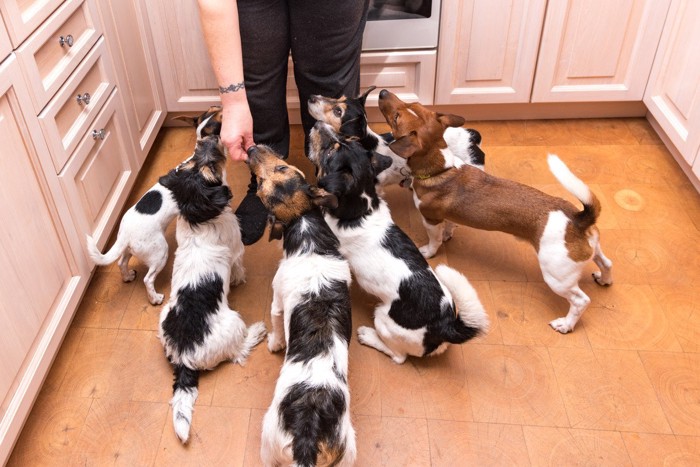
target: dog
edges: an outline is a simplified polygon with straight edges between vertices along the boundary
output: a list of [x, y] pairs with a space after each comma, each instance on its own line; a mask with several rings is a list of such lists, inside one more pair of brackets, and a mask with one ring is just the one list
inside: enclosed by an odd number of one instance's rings
[[263, 420], [261, 455], [264, 465], [353, 465], [356, 455], [355, 433], [350, 420], [349, 404], [350, 398], [347, 380], [348, 362], [348, 348], [352, 330], [349, 288], [351, 281], [349, 265], [340, 253], [338, 241], [324, 220], [321, 208], [337, 206], [336, 196], [308, 184], [300, 170], [288, 164], [267, 146], [253, 146], [248, 151], [248, 163], [259, 181], [257, 194], [270, 212], [270, 240], [283, 239], [284, 256], [273, 279], [273, 299], [271, 309], [272, 330], [268, 335], [268, 348], [272, 353], [287, 347], [285, 359], [276, 387], [273, 400]]
[[358, 342], [386, 353], [396, 364], [402, 364], [409, 355], [420, 357], [441, 354], [450, 343], [460, 344], [487, 331], [488, 318], [475, 290], [462, 274], [444, 265], [433, 270], [407, 235], [393, 223], [388, 205], [376, 192], [376, 175], [391, 165], [391, 159], [376, 152], [367, 151], [358, 141], [342, 141], [326, 123], [317, 122], [310, 135], [311, 148], [322, 167], [318, 185], [338, 197], [338, 206], [326, 208], [325, 219], [340, 242], [340, 251], [348, 260], [359, 285], [369, 293], [379, 298], [380, 302], [374, 311], [374, 327], [358, 327]]
[[[147, 265], [148, 270], [143, 280], [145, 285], [149, 301], [153, 305], [161, 305], [164, 295], [155, 291], [155, 280], [166, 264], [169, 256], [169, 248], [164, 232], [178, 213], [178, 206], [169, 189], [157, 181], [122, 217], [115, 244], [104, 255], [100, 252], [94, 239], [88, 235], [86, 239], [88, 253], [94, 264], [101, 266], [105, 266], [117, 261], [124, 282], [132, 282], [137, 276], [136, 270], [127, 268], [132, 255]], [[201, 115], [192, 118], [179, 116], [173, 119], [183, 120], [195, 126], [198, 139], [211, 135], [220, 135], [221, 119], [221, 106], [213, 106]], [[179, 165], [181, 166], [187, 162], [189, 158]]]
[[603, 254], [600, 244], [599, 231], [595, 224], [601, 212], [600, 202], [585, 184], [573, 174], [557, 156], [549, 154], [548, 161], [550, 169], [559, 182], [584, 205], [580, 212], [572, 203], [519, 183], [490, 175], [466, 165], [455, 164], [455, 158], [443, 139], [444, 128], [462, 125], [462, 117], [434, 112], [417, 103], [407, 104], [385, 89], [379, 93], [379, 107], [396, 139], [390, 146], [395, 153], [406, 159], [413, 175], [413, 197], [428, 234], [429, 243], [420, 249], [425, 257], [433, 257], [444, 239], [443, 224], [445, 220], [479, 229], [505, 232], [530, 242], [536, 251], [545, 282], [556, 293], [569, 301], [570, 307], [567, 316], [550, 321], [551, 327], [562, 333], [571, 332], [591, 300], [578, 286], [585, 263], [592, 258], [600, 270], [592, 275], [599, 285], [612, 285], [612, 262]]
[[262, 340], [266, 332], [264, 323], [258, 322], [247, 328], [239, 314], [229, 308], [227, 297], [231, 285], [239, 284], [245, 280], [245, 271], [242, 263], [244, 250], [236, 217], [229, 205], [232, 195], [225, 181], [225, 150], [218, 136], [207, 136], [198, 141], [193, 157], [160, 179], [160, 183], [171, 191], [179, 210], [176, 229], [177, 248], [173, 268], [170, 297], [160, 314], [159, 336], [167, 358], [173, 367], [174, 375], [172, 406], [174, 432], [183, 444], [188, 441], [194, 403], [198, 394], [199, 371], [211, 369], [226, 359], [243, 365], [252, 348]]
[[[393, 135], [389, 133], [380, 135], [376, 133], [369, 127], [365, 107], [367, 97], [377, 86], [371, 86], [357, 98], [348, 98], [344, 96], [338, 99], [330, 98], [317, 95], [310, 96], [308, 103], [309, 114], [317, 120], [329, 124], [340, 138], [356, 138], [365, 149], [378, 152], [383, 155], [391, 157], [392, 165], [377, 176], [380, 187], [396, 184], [403, 185], [409, 177], [409, 170], [404, 159], [395, 154], [390, 148], [390, 144], [393, 140]], [[452, 151], [464, 162], [484, 171], [485, 155], [481, 148], [481, 134], [476, 130], [472, 129], [448, 127], [445, 131], [444, 137]]]

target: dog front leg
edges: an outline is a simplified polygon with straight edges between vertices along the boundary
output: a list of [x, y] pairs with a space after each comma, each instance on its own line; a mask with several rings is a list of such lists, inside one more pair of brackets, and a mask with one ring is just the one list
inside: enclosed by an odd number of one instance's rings
[[283, 349], [286, 341], [285, 336], [282, 300], [275, 292], [271, 307], [271, 323], [272, 329], [268, 336], [268, 348], [270, 352], [276, 352]]
[[403, 364], [407, 356], [406, 354], [401, 355], [394, 352], [384, 343], [374, 328], [362, 326], [357, 329], [358, 341], [362, 344], [371, 347], [382, 352], [391, 357], [394, 362], [398, 364]]
[[444, 235], [445, 222], [440, 221], [429, 220], [422, 216], [422, 221], [428, 235], [429, 243], [419, 248], [422, 255], [426, 258], [430, 258], [434, 256], [439, 248], [443, 241]]

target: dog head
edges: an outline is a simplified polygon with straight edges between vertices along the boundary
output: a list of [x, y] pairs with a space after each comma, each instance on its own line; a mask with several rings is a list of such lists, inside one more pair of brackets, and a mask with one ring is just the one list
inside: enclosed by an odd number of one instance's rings
[[193, 117], [181, 115], [171, 118], [175, 120], [183, 121], [196, 128], [197, 139], [212, 135], [220, 135], [222, 120], [222, 106], [211, 106], [207, 111], [197, 116]]
[[390, 144], [390, 149], [399, 156], [408, 159], [414, 156], [421, 156], [436, 149], [443, 149], [447, 147], [443, 135], [446, 128], [451, 127], [461, 127], [465, 122], [464, 118], [456, 115], [433, 112], [419, 103], [406, 103], [387, 90], [382, 90], [379, 95], [379, 108], [386, 121], [390, 125], [395, 141]]
[[284, 226], [297, 219], [307, 212], [319, 206], [332, 208], [337, 206], [337, 198], [333, 195], [324, 190], [308, 184], [302, 171], [283, 160], [281, 156], [265, 145], [257, 145], [248, 149], [248, 163], [252, 172], [256, 175], [258, 182], [257, 194], [270, 213], [270, 240], [282, 238]]
[[205, 136], [197, 141], [194, 154], [164, 176], [160, 177], [159, 182], [171, 191], [178, 205], [180, 215], [192, 225], [204, 223], [218, 216], [229, 204], [232, 194], [225, 180], [225, 169], [226, 159], [224, 146], [218, 136]]
[[377, 175], [390, 166], [392, 162], [391, 158], [366, 149], [358, 142], [352, 139], [344, 140], [338, 138], [331, 127], [318, 121], [314, 128], [314, 135], [311, 139], [315, 155], [319, 165], [319, 186], [338, 197], [339, 203], [350, 210], [353, 214], [364, 213], [369, 207], [376, 207], [378, 200], [376, 189]]
[[308, 108], [309, 114], [317, 120], [324, 122], [332, 127], [336, 133], [342, 136], [363, 138], [367, 133], [368, 124], [365, 109], [366, 100], [368, 96], [377, 86], [371, 86], [362, 94], [356, 98], [348, 98], [344, 96], [338, 99], [330, 98], [317, 95], [312, 95], [308, 101]]

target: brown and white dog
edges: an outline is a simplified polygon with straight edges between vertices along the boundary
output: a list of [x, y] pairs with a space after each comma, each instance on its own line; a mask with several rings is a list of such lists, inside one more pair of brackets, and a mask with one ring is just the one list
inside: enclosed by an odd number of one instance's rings
[[553, 320], [549, 324], [560, 333], [571, 332], [591, 299], [579, 288], [578, 283], [585, 263], [591, 258], [601, 270], [592, 275], [599, 285], [612, 285], [612, 263], [602, 252], [599, 241], [599, 231], [595, 223], [601, 212], [600, 202], [584, 183], [575, 176], [557, 156], [548, 155], [550, 169], [560, 183], [582, 203], [584, 208], [580, 211], [571, 203], [517, 182], [493, 176], [465, 164], [457, 165], [443, 137], [444, 128], [462, 125], [463, 117], [434, 112], [417, 103], [407, 104], [386, 89], [379, 93], [379, 107], [396, 139], [390, 146], [395, 153], [406, 159], [413, 175], [412, 181], [414, 202], [420, 212], [429, 237], [429, 243], [420, 249], [424, 257], [432, 257], [444, 240], [445, 220], [479, 229], [505, 232], [526, 240], [535, 247], [545, 282], [556, 293], [569, 301], [570, 308], [566, 317]]
[[196, 128], [197, 139], [212, 135], [220, 135], [222, 120], [222, 106], [217, 105], [215, 106], [211, 106], [202, 114], [192, 117], [184, 115], [179, 115], [171, 118], [174, 120], [182, 121]]

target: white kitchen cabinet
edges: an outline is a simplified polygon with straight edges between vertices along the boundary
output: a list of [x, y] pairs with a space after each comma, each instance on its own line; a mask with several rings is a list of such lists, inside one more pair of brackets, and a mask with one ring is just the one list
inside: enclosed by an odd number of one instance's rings
[[609, 101], [638, 101], [642, 99], [668, 9], [670, 0], [556, 0], [548, 3], [531, 102], [586, 102]]
[[4, 23], [0, 15], [0, 63], [11, 53], [13, 48]]
[[117, 81], [124, 104], [126, 120], [129, 127], [130, 137], [135, 143], [135, 152], [138, 168], [142, 165], [166, 116], [165, 101], [149, 22], [145, 0], [98, 0], [98, 8], [101, 17], [110, 54], [114, 61]]
[[[155, 0], [147, 4], [167, 110], [171, 112], [200, 112], [220, 102], [217, 82], [212, 69], [208, 52], [201, 28], [196, 0]], [[436, 52], [432, 50], [422, 51], [369, 52], [361, 55], [361, 87], [365, 88], [371, 85], [388, 89], [409, 101], [420, 101], [425, 104], [432, 104], [436, 64]], [[299, 109], [299, 101], [294, 79], [291, 57], [288, 65], [287, 94], [287, 105], [289, 109]], [[369, 105], [376, 105], [376, 95], [368, 99]]]
[[700, 2], [693, 0], [673, 0], [663, 32], [644, 98], [644, 102], [654, 118], [696, 175], [700, 175], [700, 163], [697, 157], [700, 144], [700, 62], [697, 49], [700, 42]]
[[524, 103], [529, 101], [547, 0], [443, 0], [438, 56], [435, 104], [469, 104]]
[[0, 9], [14, 47], [17, 47], [64, 1], [62, 0], [3, 0], [0, 4]]
[[0, 140], [3, 144], [0, 162], [0, 235], [0, 297], [0, 418], [0, 464], [7, 458], [63, 336], [87, 282], [87, 271], [81, 271], [67, 238], [77, 235], [70, 225], [63, 225], [56, 205], [66, 203], [51, 191], [51, 180], [47, 179], [41, 169], [39, 155], [47, 150], [36, 130], [38, 122], [31, 112], [31, 101], [15, 56], [11, 55], [0, 66]]

